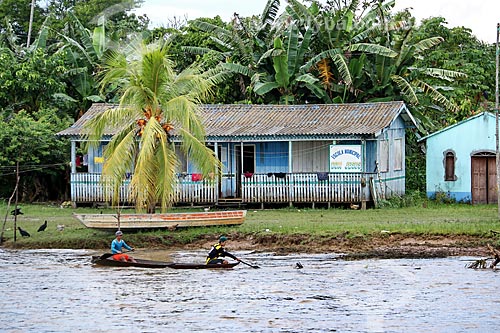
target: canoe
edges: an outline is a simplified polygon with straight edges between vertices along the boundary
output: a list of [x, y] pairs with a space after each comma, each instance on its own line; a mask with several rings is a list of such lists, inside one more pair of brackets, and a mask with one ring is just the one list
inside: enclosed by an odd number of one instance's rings
[[225, 269], [232, 268], [239, 264], [239, 262], [235, 262], [237, 263], [219, 264], [207, 264], [185, 263], [171, 263], [167, 266], [170, 268], [177, 269]]
[[125, 229], [129, 230], [148, 229], [167, 229], [174, 230], [181, 227], [198, 227], [228, 225], [239, 225], [243, 223], [245, 219], [247, 210], [232, 210], [230, 211], [189, 212], [183, 213], [169, 213], [147, 214], [74, 214], [72, 215], [88, 228], [107, 230]]
[[188, 263], [177, 263], [157, 261], [142, 259], [134, 258], [137, 262], [127, 262], [112, 260], [112, 253], [107, 253], [100, 256], [92, 256], [91, 262], [96, 265], [104, 266], [119, 267], [131, 267], [154, 268], [165, 268], [167, 267], [175, 269], [224, 269], [232, 268], [239, 264], [239, 262], [224, 264], [210, 264]]
[[125, 262], [113, 260], [112, 257], [105, 257], [106, 255], [103, 256], [92, 256], [92, 263], [96, 265], [102, 266], [121, 267], [131, 267], [154, 268], [164, 268], [168, 267], [171, 263], [158, 261], [149, 260], [133, 258], [137, 261], [136, 263], [132, 262]]

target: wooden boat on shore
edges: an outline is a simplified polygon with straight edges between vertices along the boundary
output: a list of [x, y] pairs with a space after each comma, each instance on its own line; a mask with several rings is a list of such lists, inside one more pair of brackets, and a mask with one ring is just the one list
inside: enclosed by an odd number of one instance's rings
[[153, 268], [164, 268], [168, 267], [171, 263], [151, 260], [139, 259], [135, 258], [136, 262], [126, 262], [114, 260], [112, 259], [111, 254], [106, 254], [101, 256], [92, 256], [92, 263], [96, 265], [102, 266], [121, 267], [130, 267]]
[[180, 213], [137, 214], [74, 214], [72, 215], [88, 228], [108, 230], [115, 230], [119, 228], [123, 230], [154, 229], [166, 229], [175, 230], [176, 228], [187, 227], [219, 226], [222, 225], [239, 225], [243, 223], [245, 219], [247, 210], [232, 210], [230, 211], [190, 212]]

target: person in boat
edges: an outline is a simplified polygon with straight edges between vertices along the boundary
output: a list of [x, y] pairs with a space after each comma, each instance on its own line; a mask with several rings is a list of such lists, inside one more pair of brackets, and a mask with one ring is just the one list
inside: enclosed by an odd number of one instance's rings
[[223, 236], [222, 235], [219, 239], [218, 243], [214, 244], [211, 249], [207, 256], [206, 263], [207, 264], [228, 264], [228, 261], [224, 259], [219, 258], [221, 257], [229, 257], [235, 260], [240, 261], [238, 258], [225, 250], [224, 247], [227, 241], [227, 237]]
[[122, 238], [123, 234], [122, 231], [118, 230], [115, 234], [116, 238], [112, 241], [111, 246], [111, 251], [113, 255], [112, 258], [117, 261], [121, 261], [126, 262], [124, 261], [134, 262], [135, 264], [136, 260], [133, 257], [128, 255], [125, 253], [123, 253], [123, 248], [124, 248], [130, 251], [134, 251], [134, 248], [129, 246]]

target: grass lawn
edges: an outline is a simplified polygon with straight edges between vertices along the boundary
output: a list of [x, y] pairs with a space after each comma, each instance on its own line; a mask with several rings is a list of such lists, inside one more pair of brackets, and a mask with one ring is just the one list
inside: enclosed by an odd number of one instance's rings
[[[239, 226], [180, 228], [173, 232], [166, 230], [144, 231], [126, 234], [126, 241], [138, 247], [166, 247], [193, 242], [203, 238], [215, 238], [221, 234], [255, 237], [270, 235], [307, 235], [313, 238], [334, 237], [341, 234], [351, 237], [380, 235], [381, 231], [408, 235], [425, 236], [447, 235], [452, 236], [461, 235], [479, 237], [491, 237], [491, 230], [500, 231], [497, 205], [436, 204], [429, 201], [425, 206], [420, 205], [411, 207], [360, 210], [338, 209], [309, 209], [293, 208], [261, 210], [249, 209], [245, 222]], [[72, 217], [72, 213], [116, 213], [114, 209], [66, 208], [48, 204], [20, 204], [23, 215], [18, 216], [17, 225], [30, 233], [31, 237], [22, 237], [17, 232], [17, 239], [14, 244], [14, 218], [9, 214], [13, 207], [7, 209], [6, 202], [1, 202], [0, 207], [2, 225], [7, 214], [4, 237], [4, 246], [24, 248], [91, 248], [100, 249], [107, 248], [114, 235], [110, 232], [88, 229]], [[38, 228], [47, 219], [48, 226], [45, 232], [37, 232]], [[57, 225], [64, 225], [64, 231], [57, 231]], [[176, 208], [171, 211], [181, 212], [187, 209]]]

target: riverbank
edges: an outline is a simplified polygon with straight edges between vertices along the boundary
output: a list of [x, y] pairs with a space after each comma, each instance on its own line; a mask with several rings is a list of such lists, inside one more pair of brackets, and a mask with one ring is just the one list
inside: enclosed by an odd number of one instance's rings
[[[498, 244], [498, 237], [473, 236], [467, 235], [444, 235], [388, 234], [356, 236], [351, 237], [347, 234], [332, 236], [286, 235], [241, 235], [236, 233], [232, 235], [229, 245], [230, 249], [236, 251], [246, 251], [263, 252], [279, 254], [304, 253], [336, 253], [342, 258], [350, 260], [370, 258], [388, 259], [393, 258], [432, 258], [454, 256], [489, 256], [487, 244]], [[207, 249], [213, 244], [213, 239], [201, 239], [184, 245], [179, 244], [180, 248], [188, 250]]]
[[[145, 231], [125, 234], [125, 241], [140, 249], [208, 249], [222, 233], [229, 237], [228, 249], [232, 251], [243, 251], [266, 252], [281, 254], [294, 253], [336, 253], [348, 259], [375, 258], [426, 258], [462, 255], [473, 256], [488, 256], [487, 244], [500, 247], [500, 236], [490, 231], [500, 230], [496, 205], [473, 206], [461, 204], [445, 205], [428, 203], [411, 207], [362, 210], [336, 209], [307, 209], [293, 208], [270, 210], [248, 210], [247, 217], [243, 225], [228, 227], [181, 228], [174, 231], [163, 230]], [[74, 210], [53, 205], [22, 205], [23, 215], [19, 215], [16, 225], [29, 232], [32, 237], [21, 237], [18, 232], [16, 242], [13, 237], [14, 226], [12, 215], [6, 221], [3, 247], [28, 249], [49, 248], [61, 248], [106, 250], [114, 236], [112, 232], [87, 229], [72, 217], [72, 213], [114, 213], [112, 209], [99, 210], [88, 208]], [[46, 219], [49, 227], [43, 232], [36, 231]], [[5, 211], [8, 207], [0, 206], [0, 211]], [[176, 208], [176, 212], [187, 211]]]

